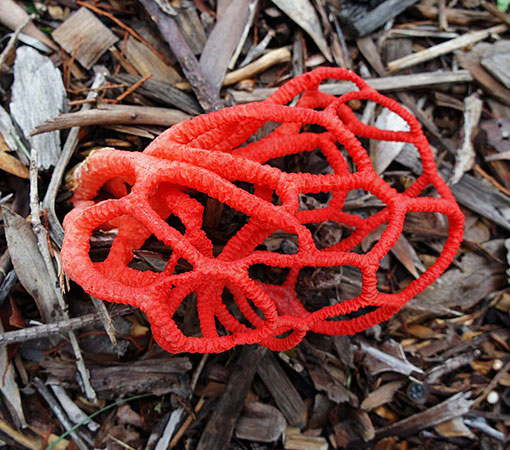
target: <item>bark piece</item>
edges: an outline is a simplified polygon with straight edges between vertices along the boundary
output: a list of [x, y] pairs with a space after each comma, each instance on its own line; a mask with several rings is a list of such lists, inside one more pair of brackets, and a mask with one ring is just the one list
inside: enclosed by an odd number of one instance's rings
[[[143, 96], [162, 104], [175, 107], [191, 115], [199, 115], [202, 111], [200, 106], [194, 97], [176, 88], [165, 82], [155, 79], [149, 79], [142, 84], [137, 90], [138, 93]], [[130, 84], [134, 84], [142, 78], [129, 74], [123, 73], [110, 78], [117, 82], [125, 82]]]
[[329, 400], [335, 403], [348, 403], [357, 406], [358, 404], [358, 398], [339, 381], [332, 376], [322, 367], [314, 367], [309, 370], [309, 374], [316, 389], [319, 391], [325, 392]]
[[365, 410], [369, 411], [374, 409], [387, 403], [391, 402], [396, 391], [402, 387], [404, 383], [401, 381], [395, 381], [384, 384], [380, 387], [369, 394], [362, 402], [360, 407]]
[[266, 352], [265, 347], [255, 347], [245, 346], [242, 350], [239, 358], [232, 371], [224, 393], [215, 408], [203, 432], [200, 440], [197, 446], [197, 450], [226, 450], [229, 446], [235, 424], [242, 410], [246, 396], [253, 380], [256, 371], [260, 363]]
[[109, 48], [119, 40], [91, 11], [82, 6], [77, 12], [72, 15], [55, 30], [53, 31], [52, 35], [56, 42], [60, 44], [65, 51], [76, 58], [84, 68], [89, 70]]
[[24, 46], [17, 49], [17, 56], [14, 68], [14, 81], [12, 89], [12, 100], [10, 106], [12, 117], [19, 125], [27, 137], [32, 147], [37, 147], [39, 152], [39, 168], [47, 171], [57, 163], [61, 150], [59, 133], [55, 132], [40, 136], [29, 136], [30, 130], [47, 120], [55, 117], [63, 112], [66, 99], [66, 93], [60, 72], [49, 59], [30, 47]]
[[[404, 147], [405, 142], [379, 141], [374, 149], [371, 153], [374, 168], [377, 174], [382, 174], [388, 167]], [[380, 129], [396, 131], [409, 131], [409, 126], [405, 120], [398, 115], [387, 109], [383, 109], [383, 110], [376, 119], [375, 126]]]
[[207, 39], [206, 35], [199, 17], [197, 13], [195, 5], [190, 2], [182, 4], [180, 8], [175, 8], [176, 13], [175, 20], [179, 26], [179, 28], [191, 50], [196, 55], [200, 55], [202, 52]]
[[[445, 19], [451, 24], [465, 26], [472, 25], [474, 22], [495, 23], [499, 21], [488, 12], [475, 10], [456, 8], [445, 8]], [[438, 19], [439, 13], [438, 7], [421, 2], [418, 4], [413, 6], [412, 10], [417, 12], [427, 19], [434, 20]]]
[[272, 353], [267, 353], [258, 368], [257, 372], [270, 392], [278, 407], [285, 417], [290, 425], [302, 428], [306, 423], [306, 414], [307, 408], [296, 389]]
[[[169, 393], [182, 393], [189, 390], [189, 386], [182, 379], [182, 375], [191, 370], [192, 366], [188, 357], [171, 357], [164, 358], [141, 360], [124, 364], [120, 362], [116, 365], [104, 366], [89, 364], [90, 377], [92, 386], [101, 397], [117, 399], [119, 395], [138, 394], [150, 392], [156, 395], [163, 395]], [[76, 387], [76, 375], [75, 368], [72, 362], [55, 359], [45, 359], [41, 363], [49, 373], [60, 380], [64, 387]]]
[[[490, 261], [484, 256], [471, 252], [465, 255], [461, 260], [462, 270], [456, 267], [451, 268], [426, 290], [419, 294], [406, 305], [406, 309], [427, 312], [431, 314], [445, 313], [445, 309], [459, 308], [465, 311], [474, 306], [493, 292], [501, 288], [505, 282], [505, 269], [500, 262]], [[485, 243], [481, 246], [493, 254], [499, 254], [502, 250], [502, 241], [497, 240]]]

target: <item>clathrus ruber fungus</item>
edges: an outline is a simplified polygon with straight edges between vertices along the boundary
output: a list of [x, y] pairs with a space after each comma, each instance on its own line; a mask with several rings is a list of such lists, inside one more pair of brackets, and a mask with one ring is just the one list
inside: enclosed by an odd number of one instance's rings
[[[160, 135], [141, 153], [106, 149], [93, 153], [77, 170], [73, 202], [75, 207], [66, 217], [62, 259], [66, 273], [93, 296], [110, 302], [127, 303], [143, 310], [151, 323], [153, 335], [159, 344], [169, 352], [222, 352], [237, 345], [258, 343], [274, 350], [288, 349], [299, 343], [308, 331], [333, 335], [353, 334], [388, 319], [410, 299], [430, 285], [451, 264], [462, 239], [464, 218], [450, 190], [438, 174], [432, 152], [417, 120], [401, 105], [376, 91], [354, 73], [339, 68], [321, 68], [289, 81], [264, 101], [236, 106], [200, 116], [174, 126]], [[379, 292], [376, 275], [381, 261], [399, 239], [408, 212], [440, 213], [448, 218], [449, 234], [441, 254], [430, 267], [397, 294]], [[362, 273], [361, 293], [354, 298], [309, 311], [295, 294], [299, 272], [306, 267], [327, 267], [353, 265]], [[398, 192], [375, 172], [370, 157], [358, 138], [411, 143], [420, 153], [423, 172], [404, 192]], [[204, 199], [212, 198], [250, 217], [217, 253], [203, 227]], [[408, 124], [408, 131], [390, 131], [363, 124], [347, 104], [353, 100], [370, 100], [396, 113]], [[267, 163], [274, 158], [312, 151], [319, 148], [331, 167], [327, 174], [287, 173]], [[152, 235], [173, 250], [163, 271], [138, 270], [129, 266], [134, 254]], [[351, 234], [328, 248], [318, 249], [307, 225], [326, 221], [336, 222], [353, 230]], [[385, 207], [366, 218], [344, 211], [343, 207], [347, 194], [355, 189], [363, 189], [379, 199]], [[176, 324], [176, 310], [192, 293], [197, 297], [195, 303], [201, 332], [187, 337]], [[92, 231], [112, 229], [116, 234], [106, 260], [94, 263], [89, 256]], [[297, 237], [297, 251], [289, 254], [261, 250], [260, 245], [278, 229]], [[285, 268], [286, 278], [281, 284], [253, 279], [251, 268], [258, 266]], [[353, 82], [353, 90], [337, 98], [319, 91], [319, 83], [328, 78]], [[329, 193], [330, 201], [323, 209], [300, 210], [299, 194]], [[378, 227], [384, 228], [381, 237], [365, 254], [356, 250], [360, 243]], [[255, 142], [252, 137], [267, 122], [279, 124], [274, 131]], [[110, 199], [97, 201], [99, 189], [108, 190]], [[186, 260], [189, 271], [176, 270], [178, 262]], [[172, 226], [169, 216], [180, 219], [179, 226]], [[430, 187], [435, 188], [435, 196], [424, 195]], [[299, 96], [295, 106], [288, 105]]]

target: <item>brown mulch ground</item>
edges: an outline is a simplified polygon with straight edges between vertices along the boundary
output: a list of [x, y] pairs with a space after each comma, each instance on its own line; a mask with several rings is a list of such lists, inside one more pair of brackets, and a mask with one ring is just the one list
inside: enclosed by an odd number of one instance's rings
[[[292, 0], [97, 1], [47, 0], [31, 3], [0, 0], [0, 391], [0, 443], [5, 448], [211, 449], [446, 448], [505, 449], [510, 441], [510, 293], [509, 284], [510, 220], [510, 19], [504, 1], [454, 0]], [[406, 106], [420, 120], [436, 156], [437, 164], [466, 215], [465, 238], [454, 262], [441, 278], [390, 320], [349, 338], [309, 334], [294, 350], [273, 353], [257, 346], [247, 346], [216, 355], [169, 355], [153, 341], [148, 320], [139, 310], [92, 299], [62, 273], [59, 255], [63, 234], [60, 221], [71, 208], [72, 170], [94, 150], [109, 146], [128, 151], [141, 151], [165, 128], [195, 115], [234, 104], [260, 100], [290, 78], [320, 66], [338, 66], [354, 70], [380, 90]], [[381, 263], [379, 290], [397, 293], [433, 263], [441, 251], [449, 226], [439, 214], [408, 214], [403, 240]], [[358, 295], [361, 275], [351, 267], [303, 269], [298, 282], [298, 296], [311, 311]], [[382, 154], [378, 142], [364, 142], [383, 178], [397, 188], [406, 188], [422, 169], [412, 145]], [[246, 220], [240, 213], [200, 198], [206, 207], [205, 230], [219, 249]], [[272, 161], [274, 165], [287, 172], [327, 173], [329, 167], [318, 151]], [[159, 243], [149, 241], [134, 255], [133, 268], [156, 271], [170, 255]], [[400, 126], [393, 115], [370, 103], [355, 101], [349, 105], [365, 122], [388, 128]], [[319, 248], [334, 244], [351, 230], [329, 221], [311, 230]], [[365, 192], [351, 192], [344, 207], [365, 217], [377, 211], [381, 204]], [[97, 261], [105, 258], [115, 233], [102, 230], [92, 236], [91, 258]], [[184, 333], [198, 333], [193, 296], [176, 312]], [[275, 233], [263, 245], [283, 253], [296, 246], [291, 235]], [[302, 195], [302, 208], [317, 208], [329, 202], [326, 194]], [[255, 279], [275, 279], [281, 273], [253, 273]], [[345, 86], [330, 82], [327, 88], [340, 95]], [[366, 249], [379, 238], [373, 234], [361, 245]]]

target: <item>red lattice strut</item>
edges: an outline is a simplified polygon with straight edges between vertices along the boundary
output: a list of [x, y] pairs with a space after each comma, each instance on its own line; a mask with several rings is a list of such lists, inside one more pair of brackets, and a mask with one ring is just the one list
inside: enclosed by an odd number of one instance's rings
[[[431, 284], [452, 262], [462, 238], [464, 218], [450, 191], [438, 174], [430, 148], [417, 120], [398, 103], [378, 93], [356, 75], [343, 69], [321, 68], [289, 81], [265, 101], [232, 107], [181, 123], [164, 132], [142, 154], [105, 149], [91, 155], [76, 172], [77, 186], [73, 199], [75, 207], [64, 220], [65, 234], [62, 256], [65, 271], [91, 295], [111, 302], [128, 303], [143, 310], [150, 320], [155, 339], [169, 352], [221, 352], [240, 344], [259, 343], [275, 350], [289, 349], [300, 342], [308, 330], [335, 335], [353, 334], [389, 318], [411, 298]], [[438, 212], [449, 218], [449, 234], [444, 249], [433, 265], [398, 294], [378, 293], [376, 274], [381, 260], [390, 250], [401, 234], [407, 212]], [[361, 294], [355, 298], [309, 313], [294, 292], [299, 272], [304, 267], [328, 267], [345, 265], [356, 266], [364, 277]], [[420, 153], [424, 173], [404, 192], [400, 194], [377, 175], [358, 137], [412, 143]], [[249, 221], [234, 235], [217, 256], [213, 256], [213, 246], [202, 228], [203, 206], [196, 198], [197, 191], [249, 216]], [[355, 99], [373, 101], [401, 116], [408, 123], [409, 131], [387, 131], [363, 124], [345, 103]], [[265, 163], [274, 158], [318, 149], [325, 155], [332, 170], [330, 174], [286, 173]], [[135, 249], [140, 249], [151, 235], [173, 249], [163, 272], [141, 271], [129, 267]], [[335, 221], [355, 229], [350, 236], [329, 248], [318, 250], [306, 224]], [[366, 219], [342, 211], [347, 192], [361, 188], [378, 197], [386, 206], [376, 214]], [[195, 293], [201, 336], [184, 336], [175, 321], [176, 310], [190, 293]], [[265, 239], [278, 229], [297, 236], [299, 251], [291, 255], [255, 250]], [[89, 257], [91, 233], [98, 229], [116, 230], [117, 234], [106, 260], [94, 264]], [[290, 269], [283, 285], [263, 283], [250, 278], [249, 269], [256, 264]], [[319, 83], [328, 77], [353, 82], [358, 88], [338, 98], [319, 92]], [[331, 201], [324, 209], [304, 211], [299, 209], [299, 194], [331, 192]], [[359, 254], [352, 251], [369, 233], [386, 224], [383, 235], [367, 254]], [[253, 142], [247, 140], [268, 121], [280, 123], [277, 129], [259, 141]], [[187, 273], [175, 273], [179, 259], [185, 259], [193, 268]], [[106, 188], [115, 198], [95, 203], [100, 188]], [[185, 230], [181, 232], [166, 222], [171, 215], [180, 219]], [[349, 319], [344, 316], [369, 306], [374, 307], [372, 312]], [[318, 133], [302, 131], [303, 125], [317, 124], [326, 131]], [[438, 197], [419, 196], [430, 185], [437, 189]], [[243, 182], [253, 184], [253, 194], [243, 189], [233, 182]], [[295, 108], [286, 105], [301, 94]], [[229, 291], [233, 300], [225, 300], [224, 289]], [[217, 321], [228, 332], [218, 333]], [[352, 163], [357, 167], [353, 174], [349, 168]]]

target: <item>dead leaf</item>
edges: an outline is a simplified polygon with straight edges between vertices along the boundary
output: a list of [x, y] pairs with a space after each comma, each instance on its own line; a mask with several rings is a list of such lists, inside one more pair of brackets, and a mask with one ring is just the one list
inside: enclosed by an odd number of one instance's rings
[[290, 2], [286, 0], [272, 0], [284, 13], [300, 26], [303, 30], [309, 34], [329, 62], [332, 62], [332, 58], [330, 50], [324, 38], [317, 13], [316, 12], [309, 0], [294, 0]]
[[[391, 163], [399, 154], [406, 144], [405, 142], [382, 141], [377, 143], [377, 145], [373, 151], [371, 151], [371, 155], [375, 171], [379, 174], [383, 173]], [[384, 108], [377, 118], [375, 123], [375, 127], [385, 130], [400, 131], [405, 131], [409, 130], [409, 126], [405, 120], [400, 116], [388, 109]]]
[[425, 268], [421, 262], [418, 255], [410, 243], [403, 234], [401, 235], [395, 244], [391, 249], [391, 251], [395, 256], [414, 277], [418, 278], [420, 275], [417, 268], [424, 272]]
[[389, 422], [394, 422], [398, 419], [398, 415], [394, 412], [385, 406], [381, 406], [375, 409], [374, 410], [375, 414], [383, 418]]
[[403, 381], [395, 381], [384, 384], [380, 387], [372, 392], [365, 398], [361, 404], [361, 408], [368, 411], [372, 410], [392, 401], [395, 392], [403, 386]]
[[27, 326], [22, 313], [20, 309], [16, 303], [13, 299], [11, 295], [9, 298], [10, 301], [11, 311], [9, 318], [9, 324], [12, 326], [19, 328], [24, 328]]
[[464, 423], [462, 417], [458, 417], [445, 422], [444, 422], [436, 426], [435, 429], [441, 436], [450, 438], [455, 437], [465, 437], [471, 439], [475, 439], [476, 437]]
[[[471, 308], [491, 293], [499, 289], [505, 281], [504, 268], [501, 263], [489, 260], [485, 257], [474, 253], [467, 253], [461, 260], [462, 269], [454, 267], [446, 272], [422, 293], [418, 295], [406, 305], [405, 310], [410, 310], [426, 312], [432, 314], [438, 314], [452, 308], [458, 308], [465, 310]], [[501, 253], [503, 240], [494, 240], [482, 244], [483, 248], [492, 253]]]
[[[15, 375], [12, 363], [8, 357], [6, 346], [0, 346], [0, 389], [3, 394], [4, 398], [3, 400], [15, 422], [17, 427], [26, 427], [26, 423], [20, 397], [18, 386], [15, 380]], [[1, 321], [0, 322], [0, 333], [3, 333], [4, 331]]]
[[29, 179], [29, 172], [28, 168], [23, 165], [17, 158], [4, 151], [0, 151], [0, 170], [2, 170], [23, 179]]
[[8, 247], [12, 262], [20, 282], [23, 286], [32, 296], [36, 302], [42, 317], [46, 323], [52, 322], [60, 315], [55, 297], [55, 291], [53, 287], [53, 282], [49, 275], [42, 257], [39, 251], [36, 238], [29, 223], [20, 216], [16, 214], [6, 207], [2, 207], [2, 214], [5, 225], [5, 233]]
[[492, 361], [485, 361], [475, 360], [470, 363], [470, 364], [474, 371], [478, 373], [483, 375], [487, 375], [491, 372], [493, 363]]
[[464, 114], [463, 141], [462, 145], [458, 150], [455, 157], [455, 163], [452, 175], [449, 182], [452, 185], [456, 184], [461, 179], [465, 172], [472, 169], [475, 161], [475, 152], [472, 141], [480, 120], [482, 111], [483, 103], [476, 93], [464, 99], [464, 105], [465, 109]]
[[437, 338], [441, 336], [436, 332], [430, 328], [419, 324], [412, 324], [407, 327], [407, 331], [412, 335], [419, 338], [424, 339]]

